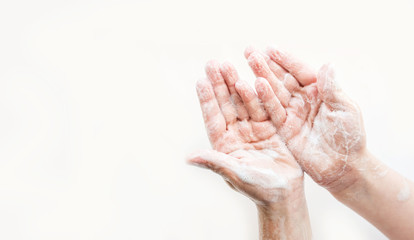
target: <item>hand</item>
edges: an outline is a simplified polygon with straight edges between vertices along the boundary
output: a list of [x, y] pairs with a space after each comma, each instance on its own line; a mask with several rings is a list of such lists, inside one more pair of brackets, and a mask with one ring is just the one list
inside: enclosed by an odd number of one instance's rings
[[[328, 65], [323, 66], [317, 75], [307, 66], [290, 55], [274, 49], [268, 49], [265, 55], [251, 48], [247, 48], [246, 53], [250, 66], [258, 77], [265, 77], [269, 82], [257, 81], [256, 86], [259, 98], [263, 101], [266, 108], [271, 109], [274, 113], [270, 115], [278, 131], [302, 167], [315, 181], [329, 190], [334, 197], [355, 211], [370, 222], [391, 239], [409, 239], [413, 234], [413, 225], [411, 219], [414, 213], [414, 202], [411, 192], [414, 188], [414, 184], [383, 164], [366, 150], [365, 132], [359, 108], [335, 85], [333, 68]], [[379, 211], [383, 206], [388, 206], [383, 210]]]
[[232, 65], [225, 63], [220, 66], [217, 62], [211, 61], [206, 66], [207, 79], [200, 80], [197, 84], [197, 91], [208, 135], [214, 149], [195, 152], [189, 158], [189, 163], [211, 169], [225, 178], [234, 189], [248, 196], [259, 205], [274, 206], [298, 193], [299, 197], [303, 198], [303, 173], [300, 167], [277, 134], [275, 127], [253, 90], [244, 82], [239, 81], [237, 73]]
[[338, 192], [347, 188], [357, 180], [358, 170], [364, 160], [366, 148], [365, 133], [359, 108], [337, 86], [334, 81], [334, 71], [330, 65], [323, 66], [317, 75], [313, 70], [289, 54], [270, 47], [264, 54], [252, 48], [249, 48], [244, 52], [249, 64], [256, 76], [265, 78], [268, 82], [257, 82], [256, 87], [259, 97], [264, 103], [265, 107], [270, 106], [273, 111], [273, 117], [278, 133], [286, 143], [288, 147], [304, 170], [319, 184], [325, 187], [332, 192]]

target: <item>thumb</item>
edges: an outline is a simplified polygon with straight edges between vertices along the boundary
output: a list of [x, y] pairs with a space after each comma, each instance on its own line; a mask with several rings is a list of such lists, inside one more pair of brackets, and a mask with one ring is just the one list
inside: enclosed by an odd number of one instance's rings
[[215, 172], [220, 175], [225, 179], [233, 183], [237, 180], [237, 176], [233, 170], [232, 170], [237, 163], [238, 159], [231, 156], [227, 154], [213, 150], [199, 150], [187, 156], [187, 163], [196, 166], [209, 169]]
[[346, 104], [348, 100], [344, 95], [342, 91], [335, 81], [335, 72], [331, 64], [326, 64], [322, 66], [317, 75], [317, 86], [320, 98], [326, 104], [333, 109], [338, 110], [342, 109]]

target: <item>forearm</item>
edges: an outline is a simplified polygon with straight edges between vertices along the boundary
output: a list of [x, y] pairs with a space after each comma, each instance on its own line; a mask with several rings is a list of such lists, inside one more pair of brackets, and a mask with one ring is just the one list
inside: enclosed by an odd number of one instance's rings
[[292, 240], [305, 240], [312, 239], [312, 236], [310, 222], [304, 193], [302, 190], [300, 198], [287, 199], [275, 206], [267, 206], [259, 205], [257, 206], [259, 219], [260, 240], [283, 240], [287, 239]]
[[369, 153], [365, 153], [362, 157], [361, 165], [357, 172], [358, 176], [358, 180], [348, 188], [341, 192], [333, 194], [337, 199], [355, 211], [370, 222], [391, 239], [396, 239], [400, 240], [411, 239], [414, 235], [414, 223], [412, 219], [414, 216], [414, 184], [399, 174], [383, 164]]

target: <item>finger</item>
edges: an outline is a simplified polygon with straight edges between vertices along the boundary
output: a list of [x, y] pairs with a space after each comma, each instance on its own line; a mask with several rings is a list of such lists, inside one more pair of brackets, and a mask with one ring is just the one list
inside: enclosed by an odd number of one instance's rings
[[259, 53], [257, 52], [252, 52], [248, 58], [248, 62], [251, 68], [256, 76], [264, 78], [268, 81], [274, 92], [284, 107], [288, 106], [288, 103], [291, 96], [291, 93], [285, 88], [283, 84], [274, 74], [270, 69], [266, 61], [263, 56]]
[[282, 51], [276, 48], [268, 47], [266, 51], [267, 55], [274, 61], [290, 73], [304, 86], [308, 85], [316, 81], [316, 74], [314, 70], [304, 63], [290, 54]]
[[286, 73], [281, 79], [283, 79], [283, 83], [286, 89], [292, 94], [300, 89], [300, 86], [298, 82], [290, 73]]
[[286, 74], [288, 74], [288, 72], [283, 68], [275, 62], [274, 61], [270, 59], [268, 55], [264, 55], [268, 57], [268, 58], [267, 62], [270, 69], [275, 75], [278, 79], [284, 79]]
[[235, 83], [236, 90], [239, 94], [241, 96], [242, 100], [245, 105], [251, 119], [255, 121], [264, 121], [268, 118], [266, 113], [259, 99], [253, 90], [246, 82], [240, 80]]
[[245, 49], [244, 54], [245, 58], [248, 59], [253, 52], [258, 52], [263, 56], [267, 63], [270, 69], [275, 75], [278, 79], [283, 79], [287, 71], [273, 61], [271, 59], [268, 55], [263, 53], [256, 48], [253, 47], [253, 46], [249, 46]]
[[[247, 60], [248, 59], [252, 53], [256, 52], [261, 53], [261, 51], [255, 47], [251, 46], [247, 46], [244, 52], [244, 55]], [[266, 61], [270, 59], [269, 57], [264, 54], [262, 55], [265, 57]]]
[[226, 123], [218, 104], [212, 87], [210, 82], [206, 79], [202, 79], [197, 82], [196, 88], [201, 108], [203, 115], [204, 121], [210, 141], [213, 143], [225, 132], [226, 128]]
[[221, 175], [224, 179], [228, 181], [233, 185], [238, 181], [237, 175], [234, 170], [238, 164], [238, 159], [231, 156], [230, 155], [213, 150], [200, 150], [193, 153], [187, 157], [187, 161], [189, 164], [209, 169]]
[[348, 99], [344, 94], [335, 81], [335, 74], [334, 70], [330, 64], [325, 64], [318, 73], [317, 80], [317, 86], [319, 95], [323, 102], [327, 104], [331, 109], [336, 110], [342, 110], [346, 108], [350, 101]]
[[288, 72], [285, 70], [273, 61], [271, 60], [269, 56], [263, 53], [256, 48], [252, 46], [249, 46], [245, 49], [244, 54], [245, 58], [248, 60], [251, 54], [255, 52], [260, 53], [266, 61], [270, 69], [275, 75], [278, 79], [283, 79], [284, 75]]
[[[278, 64], [271, 59], [267, 54], [264, 54], [260, 52], [268, 64], [269, 68], [278, 79], [282, 80], [283, 84], [288, 91], [292, 94], [300, 88], [300, 86], [296, 79], [283, 68]], [[245, 50], [244, 54], [246, 58], [247, 60], [253, 52], [259, 52], [256, 48], [250, 46], [245, 49]]]
[[227, 62], [225, 62], [220, 66], [220, 70], [223, 77], [227, 85], [231, 98], [236, 109], [238, 118], [242, 120], [250, 118], [246, 109], [241, 98], [237, 92], [235, 88], [235, 84], [239, 79], [237, 72], [233, 65]]
[[256, 89], [257, 92], [259, 97], [263, 103], [266, 110], [272, 121], [276, 127], [276, 128], [280, 128], [285, 121], [286, 119], [286, 111], [272, 90], [266, 79], [260, 78], [258, 78], [255, 83]]
[[215, 61], [210, 61], [206, 64], [206, 68], [205, 68], [208, 78], [212, 84], [213, 88], [216, 98], [227, 124], [235, 122], [237, 117], [237, 113], [235, 107], [231, 101], [229, 90], [221, 74], [220, 69], [219, 63]]
[[296, 136], [300, 131], [307, 118], [309, 112], [309, 108], [306, 108], [306, 103], [302, 96], [303, 95], [297, 94], [292, 97], [290, 104], [288, 108], [286, 108], [286, 120], [284, 124], [284, 128], [279, 133], [285, 137], [285, 139], [290, 139], [293, 137], [291, 136]]

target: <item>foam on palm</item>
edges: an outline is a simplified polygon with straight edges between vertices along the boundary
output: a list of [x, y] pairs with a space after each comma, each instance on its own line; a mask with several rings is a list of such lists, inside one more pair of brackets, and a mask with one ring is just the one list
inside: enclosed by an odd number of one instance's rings
[[274, 189], [287, 188], [289, 187], [289, 180], [303, 176], [301, 169], [291, 169], [291, 166], [282, 162], [275, 165], [275, 161], [280, 160], [281, 156], [276, 152], [269, 149], [264, 150], [239, 150], [229, 155], [237, 155], [241, 161], [232, 166], [232, 170], [237, 174], [241, 181], [262, 188], [270, 190]]
[[[238, 77], [233, 75], [230, 80], [224, 78], [233, 72], [228, 66], [222, 69], [226, 73], [219, 76], [218, 64], [212, 61], [206, 68], [208, 80], [202, 80], [197, 83], [197, 90], [207, 132], [214, 150], [205, 150], [196, 152], [189, 157], [190, 163], [211, 169], [221, 175], [234, 187], [257, 203], [275, 202], [282, 198], [291, 189], [303, 189], [303, 172], [285, 144], [277, 134], [276, 128], [264, 109], [262, 104], [250, 87], [243, 82], [234, 80]], [[229, 90], [235, 88], [243, 101], [244, 106], [237, 105], [230, 96]], [[250, 118], [239, 118], [236, 107], [247, 110]], [[226, 79], [227, 89], [225, 84]]]

